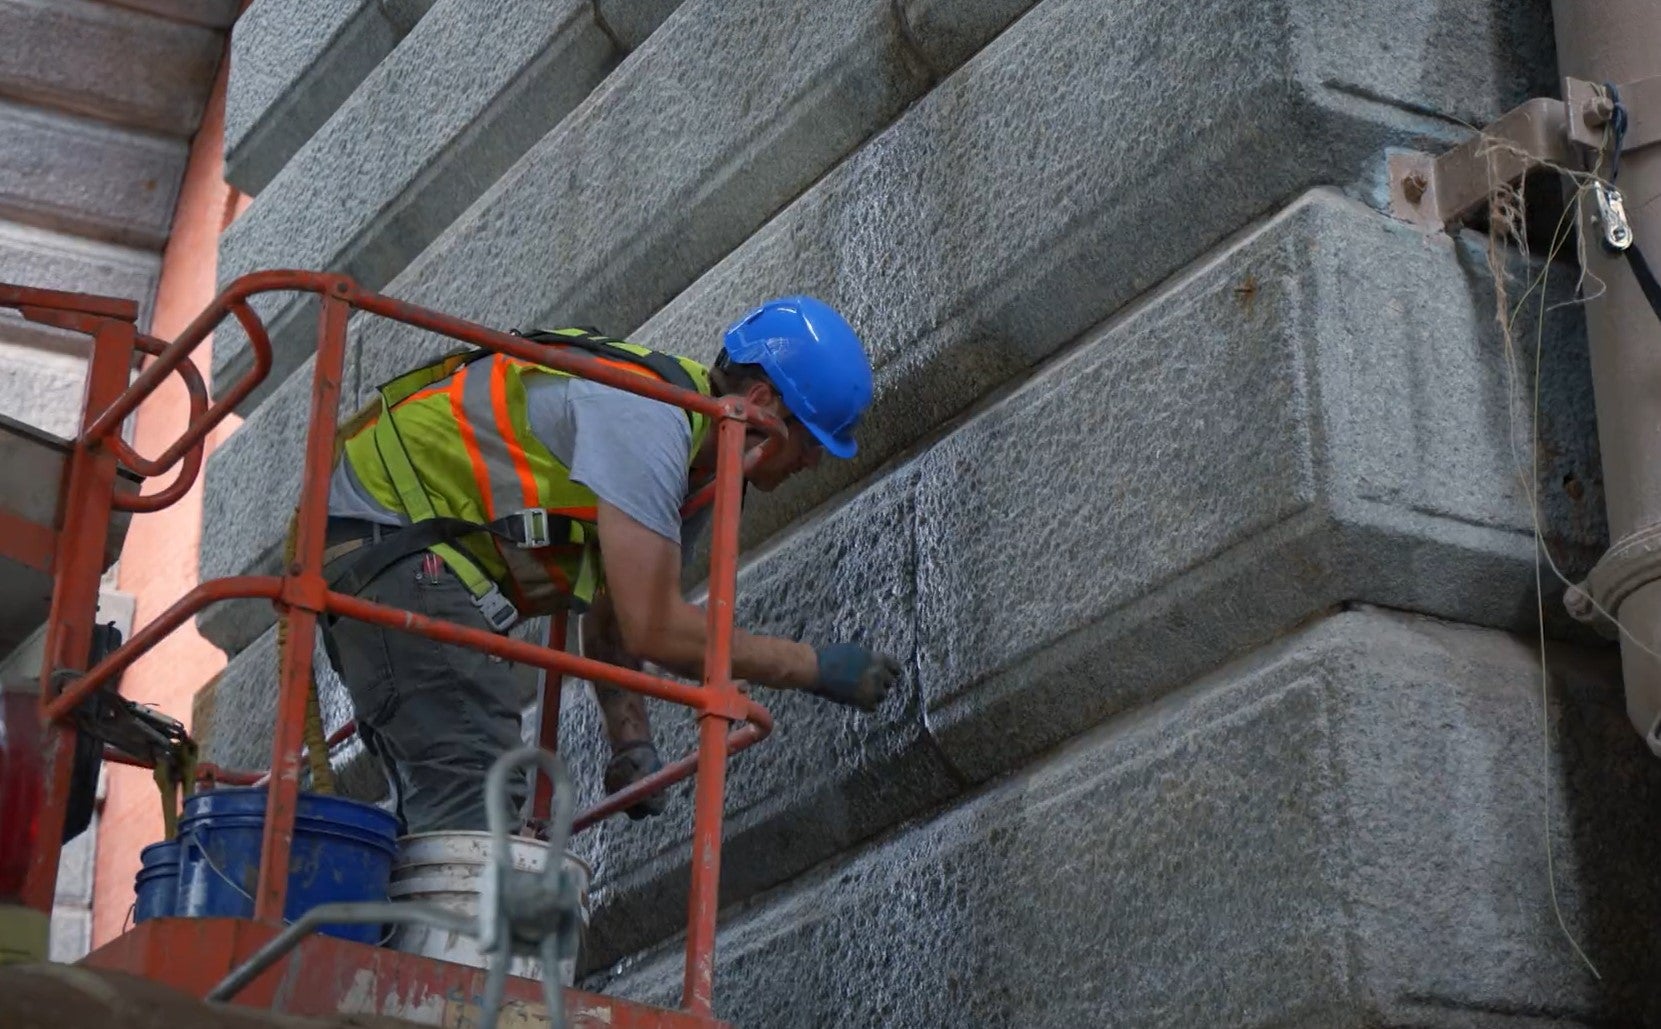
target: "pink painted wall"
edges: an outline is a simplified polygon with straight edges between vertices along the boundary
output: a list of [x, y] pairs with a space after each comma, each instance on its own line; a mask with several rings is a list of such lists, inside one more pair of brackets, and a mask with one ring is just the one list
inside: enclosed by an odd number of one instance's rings
[[[248, 203], [222, 180], [224, 94], [227, 68], [222, 67], [203, 121], [193, 144], [159, 281], [151, 333], [161, 339], [174, 339], [215, 295], [218, 241], [222, 230]], [[128, 917], [141, 848], [162, 838], [163, 828], [159, 796], [149, 772], [108, 763], [108, 791], [99, 827], [94, 884], [92, 944], [95, 948], [121, 933]], [[136, 597], [134, 630], [151, 621], [197, 584], [201, 512], [201, 481], [183, 500], [162, 512], [134, 516], [120, 560], [117, 588]], [[121, 688], [126, 697], [155, 706], [188, 724], [193, 695], [226, 664], [223, 653], [203, 639], [189, 622], [125, 672]], [[183, 431], [188, 411], [187, 396], [175, 377], [140, 408], [136, 421], [136, 449], [142, 454], [158, 454]], [[193, 356], [205, 379], [209, 378], [211, 345], [203, 345]], [[209, 439], [210, 449], [237, 427], [234, 416]], [[159, 482], [145, 490], [152, 493], [166, 484]]]

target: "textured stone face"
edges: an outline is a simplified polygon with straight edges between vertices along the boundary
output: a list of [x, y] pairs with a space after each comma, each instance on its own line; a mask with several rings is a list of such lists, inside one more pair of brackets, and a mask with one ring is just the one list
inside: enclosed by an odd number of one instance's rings
[[160, 250], [165, 245], [187, 152], [185, 142], [122, 129], [101, 122], [0, 101], [0, 135], [7, 143], [0, 151], [0, 218], [111, 242]]
[[[224, 236], [219, 274], [221, 286], [248, 272], [277, 266], [343, 271], [371, 290], [383, 287], [520, 156], [549, 131], [597, 85], [618, 59], [615, 45], [594, 20], [588, 0], [445, 0], [432, 10], [286, 165]], [[272, 332], [279, 362], [249, 404], [261, 402], [315, 345], [316, 303], [285, 293], [255, 303]], [[244, 335], [235, 327], [215, 335], [215, 380], [221, 389], [247, 371], [253, 358]]]
[[[1609, 654], [1554, 650], [1551, 768], [1542, 778], [1533, 642], [1536, 608], [1530, 488], [1537, 488], [1546, 548], [1574, 576], [1606, 543], [1584, 335], [1573, 306], [1546, 314], [1538, 356], [1531, 308], [1505, 353], [1480, 238], [1422, 235], [1380, 214], [1385, 158], [1394, 147], [1435, 148], [1555, 83], [1546, 0], [1414, 0], [1375, 12], [1329, 0], [1131, 2], [658, 0], [646, 4], [441, 0], [425, 15], [387, 7], [401, 41], [267, 188], [226, 242], [226, 277], [273, 262], [345, 268], [390, 294], [501, 328], [588, 323], [672, 351], [710, 359], [730, 318], [766, 296], [805, 291], [837, 304], [861, 331], [876, 365], [876, 404], [861, 428], [861, 455], [747, 501], [737, 624], [816, 643], [860, 639], [902, 659], [897, 696], [874, 716], [757, 688], [778, 729], [729, 768], [722, 870], [721, 1014], [741, 1024], [1050, 1025], [1629, 1023], [1647, 1018], [1648, 941], [1657, 911], [1648, 816], [1661, 783], [1626, 726]], [[661, 819], [602, 823], [575, 844], [595, 870], [586, 968], [623, 963], [610, 988], [665, 1003], [678, 995], [693, 807], [684, 784]], [[297, 486], [314, 314], [301, 304], [281, 314], [271, 392], [209, 463], [202, 572], [272, 571]], [[214, 752], [264, 763], [274, 658], [264, 603], [207, 612], [202, 630], [237, 655], [220, 686], [239, 714], [214, 720]], [[343, 382], [346, 405], [450, 343], [360, 316]], [[565, 684], [560, 749], [591, 804], [608, 757], [587, 683]], [[1538, 821], [1549, 799], [1569, 928], [1610, 963], [1602, 987], [1584, 977], [1552, 920]], [[686, 711], [654, 703], [657, 745], [667, 761], [691, 752], [696, 730]], [[1539, 267], [1506, 256], [1512, 297]], [[1460, 628], [1356, 606], [1377, 605], [1484, 626]], [[341, 755], [356, 789], [374, 787], [365, 761]], [[1568, 633], [1548, 578], [1548, 630]], [[227, 336], [220, 379], [247, 358]], [[1569, 300], [1567, 269], [1545, 295]]]
[[[870, 715], [804, 695], [756, 688], [753, 693], [776, 717], [774, 735], [733, 760], [728, 780], [722, 882], [723, 896], [736, 900], [782, 880], [816, 861], [959, 791], [957, 780], [926, 738], [919, 695], [913, 686], [916, 615], [914, 542], [911, 536], [913, 478], [899, 475], [856, 499], [787, 547], [761, 558], [740, 576], [736, 622], [750, 630], [821, 642], [856, 640], [893, 655], [905, 665], [899, 700]], [[690, 784], [676, 789], [668, 813], [647, 823], [614, 819], [579, 837], [579, 849], [595, 865], [596, 907], [587, 941], [589, 963], [628, 953], [659, 937], [686, 909], [692, 804]], [[593, 712], [582, 712], [562, 725], [561, 750], [584, 790], [584, 804], [598, 799], [606, 754]], [[659, 703], [654, 706], [658, 749], [667, 762], [696, 750], [695, 723], [683, 710]]]
[[0, 92], [13, 99], [49, 105], [179, 137], [189, 137], [198, 126], [204, 101], [220, 55], [223, 35], [210, 29], [154, 17], [90, 0], [3, 0], [0, 9]]
[[[141, 305], [141, 324], [146, 323], [160, 263], [160, 255], [0, 220], [0, 281], [51, 289], [76, 291], [137, 300]], [[0, 314], [0, 343], [59, 349], [78, 354], [85, 337], [29, 323], [9, 311]]]
[[[850, 0], [812, 7], [809, 19], [783, 18], [778, 0], [746, 0], [746, 4], [707, 3], [680, 12], [631, 56], [604, 86], [530, 152], [388, 288], [389, 292], [441, 310], [507, 327], [538, 323], [628, 325], [643, 319], [862, 139], [885, 123], [926, 85], [885, 2]], [[247, 476], [271, 474], [276, 455], [298, 452], [300, 422], [265, 409], [307, 396], [306, 372], [294, 372], [215, 455], [207, 476], [208, 507], [248, 504]], [[393, 324], [359, 319], [353, 334], [358, 370], [347, 382], [347, 395], [361, 394], [449, 344]], [[204, 517], [203, 576], [228, 574], [275, 550], [271, 515], [248, 518]], [[724, 74], [766, 43], [748, 29], [753, 23], [781, 39], [815, 39], [797, 63], [760, 67], [753, 76]], [[224, 630], [218, 608], [204, 615], [203, 631], [222, 646], [240, 647], [257, 635], [259, 625]], [[220, 387], [241, 363], [234, 330], [214, 355]], [[277, 240], [284, 208], [273, 206], [270, 219], [256, 216], [263, 198], [249, 211], [250, 225]], [[293, 345], [314, 338], [315, 324], [303, 314], [291, 321]], [[240, 243], [227, 241], [227, 273], [232, 275]], [[279, 354], [280, 363], [304, 359], [303, 347]], [[474, 10], [451, 2], [429, 16]]]
[[[711, 358], [730, 319], [762, 296], [804, 289], [837, 303], [860, 329], [878, 366], [877, 401], [862, 430], [862, 454], [757, 502], [746, 521], [746, 541], [754, 544], [931, 433], [997, 386], [1023, 374], [1112, 311], [1307, 183], [1376, 174], [1381, 147], [1444, 131], [1421, 117], [1329, 89], [1329, 5], [1307, 2], [1238, 11], [1222, 0], [1191, 18], [1150, 4], [1115, 7], [1051, 0], [1034, 8], [978, 54], [964, 40], [981, 39], [1021, 12], [1021, 5], [916, 6], [904, 32], [885, 3], [818, 4], [791, 37], [819, 41], [801, 60], [737, 79], [717, 72], [762, 44], [740, 25], [785, 32], [772, 4], [684, 8], [388, 287], [392, 294], [502, 327], [558, 321], [620, 329], [640, 323], [711, 263], [720, 262], [633, 335], [659, 348]], [[365, 322], [354, 334], [364, 390], [448, 345], [391, 324]], [[933, 38], [970, 61], [763, 227], [766, 217], [929, 85], [917, 41]], [[1534, 54], [1499, 49], [1514, 42], [1485, 17], [1459, 22], [1465, 44], [1525, 68]], [[237, 523], [208, 523], [204, 548], [252, 555], [273, 542], [243, 537]], [[1478, 76], [1457, 83], [1469, 102], [1499, 113], [1513, 85]], [[224, 447], [222, 465], [263, 462], [271, 444], [242, 431]], [[1159, 50], [1204, 73], [1155, 77], [1140, 70], [1138, 55]], [[1226, 39], [1208, 31], [1214, 22], [1240, 25]], [[1103, 56], [1096, 42], [1106, 34], [1122, 41]], [[824, 73], [849, 86], [823, 87]]]
[[[1520, 99], [1521, 69], [1549, 65], [1550, 35], [1509, 33], [1509, 6], [1474, 5], [1458, 19], [1443, 18], [1444, 4], [1414, 3], [1377, 16], [1349, 16], [1325, 2], [1166, 4], [1047, 0], [937, 85], [894, 126], [841, 165], [636, 332], [644, 342], [711, 357], [730, 318], [760, 298], [792, 291], [811, 292], [839, 307], [862, 333], [877, 365], [877, 401], [865, 424], [861, 459], [786, 490], [754, 513], [746, 537], [758, 541], [957, 415], [1003, 382], [1018, 377], [1128, 301], [1307, 186], [1335, 182], [1371, 194], [1385, 147], [1427, 144], [1446, 127], [1413, 111], [1426, 110], [1484, 121]], [[1439, 65], [1430, 93], [1397, 102], [1404, 75], [1391, 59], [1361, 55], [1393, 48], [1398, 17], [1408, 24], [1437, 23], [1440, 38], [1490, 58]]]
[[[1532, 396], [1532, 345], [1517, 354], [1518, 379], [1513, 385], [1493, 322], [1492, 286], [1473, 247], [1424, 237], [1332, 194], [1319, 191], [1169, 284], [1147, 303], [1097, 332], [1014, 394], [939, 441], [919, 461], [919, 605], [922, 681], [930, 696], [930, 723], [952, 759], [977, 779], [1104, 716], [1144, 702], [1143, 684], [1200, 673], [1210, 662], [1343, 600], [1366, 599], [1500, 626], [1533, 621], [1532, 525], [1510, 441], [1526, 463], [1531, 414], [1508, 398]], [[1573, 320], [1558, 313], [1547, 328], [1555, 350], [1541, 399], [1550, 541], [1559, 556], [1584, 569], [1605, 538], [1600, 517], [1561, 490], [1564, 478], [1597, 479], [1584, 342]]]
[[[972, 798], [728, 915], [717, 948], [717, 1014], [741, 1024], [876, 1024], [909, 1025], [1486, 1024], [1482, 1011], [1590, 1022], [1653, 1018], [1644, 943], [1661, 901], [1648, 870], [1659, 855], [1645, 813], [1661, 796], [1661, 774], [1626, 727], [1611, 661], [1565, 647], [1552, 660], [1553, 770], [1541, 779], [1538, 664], [1530, 641], [1390, 614], [1343, 614], [1202, 680], [1142, 714], [1082, 738]], [[609, 992], [667, 1002], [678, 993], [682, 957], [672, 948], [604, 985]], [[1600, 985], [1575, 961], [1552, 916], [1540, 826], [1548, 806], [1565, 919], [1605, 974]], [[1595, 893], [1561, 890], [1570, 881], [1602, 884]]]
[[226, 97], [225, 178], [245, 193], [258, 194], [388, 53], [432, 1], [418, 0], [395, 5], [375, 0], [259, 0], [237, 22], [232, 36], [231, 61], [236, 71]]
[[[1533, 612], [1530, 524], [1506, 438], [1528, 439], [1531, 411], [1510, 412], [1507, 396], [1531, 394], [1531, 350], [1519, 351], [1515, 388], [1492, 330], [1491, 288], [1469, 243], [1434, 242], [1330, 191], [1317, 191], [1173, 280], [1020, 388], [974, 416], [829, 516], [798, 528], [745, 569], [738, 624], [818, 642], [865, 638], [907, 662], [900, 700], [870, 719], [802, 697], [762, 693], [779, 720], [779, 735], [736, 761], [731, 779], [725, 895], [738, 900], [1024, 761], [1067, 738], [1145, 703], [1349, 599], [1382, 602], [1493, 625], [1527, 627]], [[598, 903], [589, 960], [605, 963], [673, 931], [683, 906], [690, 804], [683, 790], [670, 815], [649, 823], [607, 822], [581, 844], [595, 866]], [[1585, 357], [1574, 327], [1558, 314], [1548, 328], [1557, 348], [1543, 395], [1544, 483], [1599, 478], [1588, 427]], [[1553, 549], [1583, 564], [1602, 541], [1602, 524], [1565, 493], [1545, 504]], [[564, 750], [592, 798], [605, 760], [587, 701], [568, 706]], [[659, 716], [659, 746], [668, 759], [692, 749], [691, 720], [668, 709]], [[246, 488], [211, 494], [239, 499], [235, 518], [277, 520], [279, 510]], [[266, 405], [248, 426], [298, 417], [296, 407]]]
[[[86, 361], [78, 357], [45, 351], [32, 347], [0, 343], [0, 413], [64, 439], [72, 439], [78, 432], [85, 385]], [[0, 337], [5, 336], [5, 326], [0, 326]]]

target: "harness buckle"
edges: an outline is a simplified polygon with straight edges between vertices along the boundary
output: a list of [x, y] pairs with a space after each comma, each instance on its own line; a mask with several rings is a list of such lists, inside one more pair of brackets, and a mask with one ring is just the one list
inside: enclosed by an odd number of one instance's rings
[[474, 603], [491, 627], [498, 632], [506, 632], [518, 620], [519, 612], [498, 587], [493, 584], [487, 592], [474, 598]]
[[527, 508], [508, 515], [507, 519], [513, 527], [511, 531], [513, 541], [520, 549], [533, 549], [547, 547], [553, 543], [552, 532], [552, 520], [545, 508]]

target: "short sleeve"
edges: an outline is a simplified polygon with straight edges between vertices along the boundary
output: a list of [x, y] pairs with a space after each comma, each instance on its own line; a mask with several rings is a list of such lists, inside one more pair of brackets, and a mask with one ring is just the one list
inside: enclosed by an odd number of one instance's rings
[[686, 497], [691, 431], [686, 415], [680, 408], [595, 383], [571, 380], [569, 398], [574, 436], [570, 465], [571, 479], [591, 489], [599, 499], [618, 509], [657, 534], [680, 544], [682, 533], [680, 508]]

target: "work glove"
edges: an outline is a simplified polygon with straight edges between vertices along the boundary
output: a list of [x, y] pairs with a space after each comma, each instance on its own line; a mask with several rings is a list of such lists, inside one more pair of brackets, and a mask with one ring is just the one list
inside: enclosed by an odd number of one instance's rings
[[[608, 796], [662, 769], [662, 763], [651, 741], [642, 740], [625, 744], [616, 751], [605, 769], [603, 783]], [[663, 813], [667, 804], [667, 791], [662, 791], [626, 809], [624, 814], [636, 821]]]
[[838, 643], [817, 649], [818, 677], [808, 692], [835, 702], [873, 711], [882, 703], [900, 670], [899, 664], [895, 659], [852, 643]]

